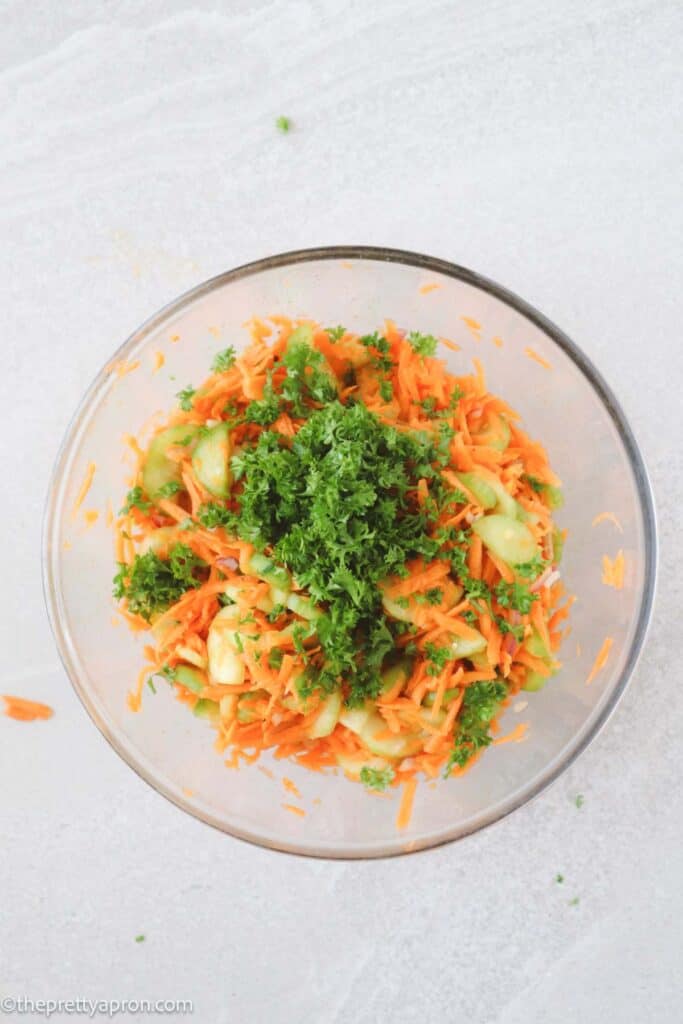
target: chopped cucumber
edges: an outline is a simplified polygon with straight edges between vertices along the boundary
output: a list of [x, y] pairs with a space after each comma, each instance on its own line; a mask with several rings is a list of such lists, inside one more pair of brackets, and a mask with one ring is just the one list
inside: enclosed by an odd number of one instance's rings
[[204, 672], [192, 666], [183, 664], [178, 664], [175, 669], [175, 681], [195, 693], [200, 693], [204, 687], [208, 685], [208, 680]]
[[527, 675], [523, 688], [525, 691], [536, 692], [544, 688], [550, 677], [543, 677], [540, 673], [533, 671], [529, 671]]
[[498, 557], [511, 566], [531, 561], [537, 553], [537, 548], [535, 540], [529, 529], [522, 523], [505, 515], [499, 514], [492, 514], [480, 518], [472, 524], [473, 531], [479, 535], [485, 545]]
[[391, 691], [401, 681], [404, 685], [411, 676], [413, 671], [413, 660], [408, 657], [402, 657], [397, 661], [382, 670], [381, 674], [382, 682], [381, 693], [385, 694]]
[[308, 735], [310, 739], [317, 739], [330, 735], [334, 730], [338, 722], [342, 705], [342, 700], [340, 691], [336, 691], [325, 698], [318, 713], [308, 729]]
[[254, 552], [249, 556], [240, 558], [240, 567], [243, 573], [255, 576], [284, 591], [290, 592], [292, 586], [292, 579], [287, 569], [278, 565], [269, 557], [259, 552]]
[[186, 442], [187, 451], [191, 453], [199, 428], [196, 424], [179, 424], [163, 431], [154, 438], [149, 445], [143, 470], [142, 477], [143, 488], [147, 495], [153, 500], [158, 497], [159, 490], [165, 485], [171, 483], [182, 484], [181, 469], [179, 464], [166, 457], [167, 450], [174, 445], [181, 445]]
[[166, 559], [172, 546], [179, 541], [179, 531], [177, 526], [164, 526], [156, 529], [152, 531], [145, 537], [140, 545], [140, 553], [144, 554], [151, 550], [162, 559]]
[[532, 656], [544, 659], [548, 659], [552, 658], [552, 653], [549, 649], [537, 630], [533, 629], [531, 634], [527, 639], [524, 646]]
[[238, 721], [243, 724], [248, 724], [263, 718], [256, 710], [253, 704], [269, 699], [270, 696], [266, 690], [257, 690], [252, 692], [246, 693], [240, 696], [238, 700], [236, 715]]
[[498, 412], [488, 411], [480, 429], [471, 433], [473, 441], [479, 445], [484, 445], [499, 451], [503, 451], [508, 447], [511, 436], [510, 426], [506, 418]]
[[484, 509], [492, 509], [496, 506], [497, 500], [496, 494], [492, 486], [474, 473], [465, 472], [456, 474], [459, 480], [476, 499], [479, 505]]
[[202, 486], [214, 496], [226, 498], [229, 494], [232, 477], [229, 464], [231, 449], [230, 429], [227, 423], [221, 422], [209, 430], [197, 443], [192, 459], [192, 466], [195, 473]]
[[[442, 706], [446, 706], [459, 696], [460, 690], [457, 688], [450, 688], [445, 690], [442, 702]], [[422, 704], [428, 708], [432, 707], [435, 701], [435, 692], [430, 692], [426, 694]]]
[[316, 621], [322, 613], [313, 603], [310, 598], [300, 594], [292, 593], [287, 596], [285, 603], [287, 608], [302, 618], [312, 622]]
[[381, 715], [370, 707], [363, 708], [344, 709], [339, 720], [344, 726], [356, 734], [367, 749], [373, 753], [383, 757], [397, 759], [406, 757], [420, 750], [422, 746], [422, 740], [419, 736], [401, 734], [384, 736], [388, 727]]
[[[240, 583], [230, 582], [225, 585], [224, 591], [225, 595], [229, 597], [235, 602], [239, 602], [241, 596], [244, 588]], [[267, 614], [273, 609], [275, 603], [270, 592], [258, 598], [255, 603], [255, 607], [259, 610]]]
[[197, 717], [212, 721], [217, 721], [219, 717], [219, 704], [215, 701], [207, 699], [199, 699], [193, 709], [193, 714]]
[[452, 653], [458, 658], [468, 658], [484, 650], [487, 645], [487, 640], [482, 634], [475, 630], [477, 637], [464, 637], [456, 636], [450, 645]]
[[[253, 638], [258, 635], [255, 625], [247, 623], [241, 624], [242, 612], [236, 605], [230, 605], [223, 608], [214, 618], [209, 628], [207, 644], [210, 677], [217, 683], [225, 685], [239, 685], [243, 682], [245, 671], [244, 663], [240, 653], [246, 639]], [[237, 629], [237, 625], [242, 625], [242, 629]], [[245, 626], [249, 627], [246, 631]]]
[[559, 565], [563, 555], [564, 545], [564, 538], [562, 532], [559, 528], [555, 527], [553, 531], [552, 540], [553, 538], [553, 562], [555, 565]]

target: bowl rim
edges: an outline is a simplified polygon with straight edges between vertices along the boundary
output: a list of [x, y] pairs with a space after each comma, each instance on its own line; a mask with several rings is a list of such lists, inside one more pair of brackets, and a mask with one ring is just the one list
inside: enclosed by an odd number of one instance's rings
[[[65, 430], [50, 476], [43, 515], [41, 549], [43, 594], [58, 653], [77, 697], [107, 742], [139, 777], [181, 810], [224, 833], [260, 847], [299, 856], [350, 861], [385, 858], [423, 852], [460, 840], [496, 823], [540, 795], [570, 767], [602, 731], [624, 693], [642, 653], [652, 615], [656, 585], [658, 542], [654, 497], [646, 466], [631, 428], [617, 398], [591, 360], [559, 327], [518, 295], [477, 272], [446, 260], [407, 250], [365, 245], [337, 245], [291, 250], [252, 261], [212, 277], [181, 294], [147, 319], [129, 336], [101, 368], [85, 392]], [[643, 522], [644, 546], [644, 570], [642, 591], [631, 642], [623, 668], [592, 727], [574, 743], [532, 783], [488, 813], [477, 824], [461, 827], [414, 846], [399, 843], [387, 850], [359, 846], [351, 850], [318, 850], [284, 840], [270, 839], [225, 823], [211, 814], [193, 806], [140, 764], [119, 740], [91, 702], [86, 688], [82, 684], [62, 627], [51, 533], [57, 522], [54, 514], [64, 467], [83, 420], [108, 381], [107, 367], [121, 359], [161, 324], [192, 303], [225, 284], [275, 268], [323, 260], [355, 260], [395, 263], [422, 269], [462, 281], [496, 297], [544, 331], [582, 372], [608, 413], [626, 453], [636, 485]]]

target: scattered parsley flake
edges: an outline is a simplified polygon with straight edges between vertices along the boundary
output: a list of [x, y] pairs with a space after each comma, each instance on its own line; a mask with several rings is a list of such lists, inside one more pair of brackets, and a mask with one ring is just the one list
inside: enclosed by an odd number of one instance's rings
[[367, 766], [362, 766], [360, 773], [360, 781], [369, 789], [377, 791], [383, 791], [387, 789], [395, 777], [395, 772], [393, 768], [378, 769]]
[[206, 563], [201, 559], [186, 545], [179, 543], [170, 548], [167, 559], [161, 559], [153, 550], [136, 555], [132, 564], [119, 563], [119, 571], [115, 576], [113, 594], [119, 600], [125, 598], [130, 612], [139, 615], [149, 622], [154, 614], [165, 610], [173, 604], [189, 589], [200, 587], [202, 579], [196, 574], [207, 569]]
[[176, 481], [168, 481], [156, 490], [156, 496], [160, 498], [170, 498], [183, 489], [182, 485]]
[[334, 343], [342, 339], [346, 332], [346, 328], [340, 325], [334, 327], [329, 327], [325, 329], [329, 339]]
[[236, 357], [234, 346], [228, 346], [223, 350], [218, 352], [215, 356], [211, 365], [211, 369], [213, 373], [221, 373], [227, 371], [234, 365]]
[[578, 810], [584, 805], [585, 799], [581, 793], [576, 796], [574, 803]]
[[135, 941], [136, 943], [140, 943], [144, 942], [146, 938], [144, 934], [140, 934], [135, 937]]
[[285, 134], [289, 132], [292, 128], [293, 124], [290, 118], [284, 115], [279, 115], [276, 119], [275, 123], [276, 127], [281, 133]]
[[190, 386], [188, 386], [175, 394], [179, 401], [180, 406], [183, 411], [191, 411], [193, 406], [193, 399], [197, 390]]
[[142, 488], [139, 486], [135, 486], [127, 493], [124, 505], [120, 511], [121, 515], [129, 513], [133, 507], [137, 507], [140, 511], [145, 512], [149, 510], [151, 506], [150, 502], [145, 500]]
[[437, 339], [432, 335], [426, 335], [416, 331], [413, 331], [408, 334], [407, 339], [412, 348], [418, 355], [430, 357], [434, 357], [438, 343]]
[[558, 873], [555, 878], [556, 883], [561, 884], [564, 882], [564, 876], [560, 873]]

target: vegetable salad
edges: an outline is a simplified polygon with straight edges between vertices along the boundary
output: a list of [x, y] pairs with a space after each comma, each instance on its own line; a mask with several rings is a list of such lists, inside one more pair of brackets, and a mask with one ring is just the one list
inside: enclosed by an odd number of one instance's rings
[[552, 519], [562, 495], [543, 448], [521, 430], [516, 412], [487, 390], [482, 370], [454, 377], [436, 356], [437, 338], [386, 324], [382, 330], [361, 337], [344, 329], [275, 317], [251, 322], [251, 345], [238, 357], [231, 347], [217, 353], [207, 380], [178, 394], [179, 404], [139, 458], [137, 475], [117, 522], [118, 567], [113, 592], [132, 628], [152, 631], [131, 708], [138, 711], [145, 685], [165, 680], [194, 714], [214, 724], [218, 751], [229, 753], [229, 764], [254, 760], [266, 749], [316, 770], [339, 767], [350, 777], [378, 791], [414, 776], [460, 775], [492, 741], [499, 713], [518, 690], [539, 690], [558, 669], [557, 653], [568, 608], [558, 570], [564, 538]]

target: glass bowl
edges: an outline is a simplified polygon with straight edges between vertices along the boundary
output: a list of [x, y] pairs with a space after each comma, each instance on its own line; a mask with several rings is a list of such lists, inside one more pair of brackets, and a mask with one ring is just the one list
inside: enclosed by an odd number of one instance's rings
[[[231, 835], [276, 849], [319, 857], [376, 857], [415, 851], [460, 838], [494, 822], [537, 795], [572, 763], [604, 724], [624, 690], [642, 646], [652, 606], [656, 559], [656, 535], [652, 496], [642, 459], [618, 402], [589, 360], [559, 329], [518, 297], [467, 269], [409, 252], [363, 247], [335, 247], [285, 253], [227, 272], [193, 289], [153, 316], [128, 339], [88, 389], [59, 452], [50, 487], [44, 526], [44, 583], [50, 618], [63, 662], [80, 699], [109, 743], [142, 778], [184, 810]], [[237, 771], [228, 769], [213, 748], [214, 733], [207, 723], [193, 717], [162, 682], [154, 695], [145, 688], [142, 712], [130, 713], [125, 699], [141, 665], [145, 634], [135, 636], [117, 619], [110, 589], [115, 557], [105, 509], [119, 509], [131, 470], [121, 437], [150, 429], [156, 415], [173, 406], [177, 390], [206, 376], [214, 353], [230, 343], [239, 348], [246, 343], [245, 320], [273, 313], [306, 317], [361, 332], [373, 331], [388, 317], [400, 326], [452, 339], [462, 350], [439, 353], [454, 372], [469, 373], [475, 356], [483, 362], [489, 387], [520, 412], [525, 428], [547, 447], [553, 468], [563, 480], [566, 502], [557, 519], [569, 532], [562, 569], [566, 588], [578, 598], [571, 614], [571, 633], [560, 652], [564, 668], [540, 693], [521, 694], [506, 711], [501, 727], [503, 734], [520, 721], [529, 723], [526, 741], [492, 746], [465, 776], [418, 786], [410, 825], [400, 832], [395, 825], [400, 792], [376, 798], [340, 774], [321, 775], [269, 757]], [[622, 550], [625, 558], [625, 586], [618, 590], [602, 583], [602, 557]], [[76, 514], [73, 508], [90, 462], [97, 466], [87, 497]], [[613, 641], [606, 664], [587, 685], [591, 668], [607, 636]], [[301, 800], [287, 796], [283, 776], [299, 787]], [[294, 814], [284, 805], [299, 803], [306, 815]], [[158, 351], [166, 358], [162, 368], [154, 372]]]

